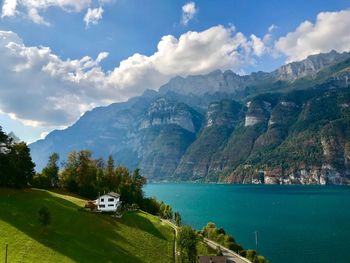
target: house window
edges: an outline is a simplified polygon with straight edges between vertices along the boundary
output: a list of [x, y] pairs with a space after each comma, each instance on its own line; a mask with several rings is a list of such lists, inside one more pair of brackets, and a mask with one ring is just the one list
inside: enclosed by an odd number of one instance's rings
[[109, 202], [113, 202], [114, 200], [114, 198], [109, 198], [108, 200]]
[[108, 207], [114, 207], [114, 204], [109, 204]]
[[104, 202], [104, 198], [100, 198], [102, 199], [99, 201]]
[[99, 205], [99, 208], [105, 208], [105, 205]]

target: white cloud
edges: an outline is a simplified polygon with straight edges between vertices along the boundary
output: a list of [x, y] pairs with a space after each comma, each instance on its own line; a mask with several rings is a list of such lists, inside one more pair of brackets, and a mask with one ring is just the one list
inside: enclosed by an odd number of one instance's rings
[[262, 39], [258, 37], [253, 34], [250, 36], [251, 40], [252, 48], [255, 54], [256, 55], [260, 57], [261, 56], [265, 53], [266, 49], [266, 47]]
[[[23, 14], [30, 19], [34, 23], [48, 26], [50, 23], [40, 14], [49, 8], [54, 7], [59, 8], [66, 12], [80, 12], [84, 10], [87, 10], [84, 20], [87, 25], [91, 23], [96, 25], [102, 17], [103, 10], [102, 5], [113, 2], [113, 0], [4, 0], [2, 7], [1, 18], [17, 16], [19, 14]], [[91, 8], [91, 6], [97, 4], [101, 6], [98, 8]]]
[[271, 24], [268, 29], [269, 34], [270, 33], [276, 29], [277, 29], [277, 26], [275, 24]]
[[188, 24], [190, 20], [192, 20], [197, 12], [197, 10], [196, 6], [194, 2], [189, 2], [182, 6], [182, 13], [181, 24], [186, 25]]
[[337, 12], [322, 12], [318, 14], [315, 22], [305, 21], [298, 26], [294, 32], [290, 32], [285, 36], [280, 38], [275, 44], [276, 50], [286, 55], [287, 57], [287, 62], [301, 60], [310, 55], [322, 52], [328, 52], [333, 49], [339, 52], [348, 51], [350, 50], [350, 10], [344, 10]]
[[50, 25], [50, 23], [46, 21], [45, 20], [38, 12], [38, 10], [34, 8], [32, 8], [28, 10], [28, 15], [29, 17], [34, 23], [48, 26]]
[[85, 16], [84, 17], [84, 21], [87, 27], [91, 24], [96, 24], [102, 19], [102, 15], [104, 11], [102, 7], [101, 7], [93, 9], [89, 8]]
[[140, 95], [145, 89], [157, 89], [175, 75], [204, 74], [217, 69], [232, 69], [238, 72], [248, 64], [253, 64], [256, 56], [261, 54], [263, 47], [257, 37], [246, 38], [243, 34], [221, 26], [216, 26], [201, 32], [189, 32], [182, 34], [179, 38], [169, 35], [162, 37], [158, 44], [156, 53], [148, 56], [136, 54], [120, 62], [119, 66], [108, 72], [103, 71], [100, 66], [101, 61], [107, 58], [108, 53], [102, 52], [94, 59], [88, 56], [78, 59], [71, 59], [63, 60], [47, 47], [29, 47], [25, 45], [18, 35], [12, 32], [0, 31], [0, 70], [2, 77], [0, 84], [0, 110], [12, 118], [19, 120], [28, 125], [44, 127], [61, 127], [71, 124], [86, 111], [94, 107], [128, 99], [133, 96]]
[[17, 0], [4, 0], [4, 4], [3, 2], [1, 17], [14, 16], [16, 14]]

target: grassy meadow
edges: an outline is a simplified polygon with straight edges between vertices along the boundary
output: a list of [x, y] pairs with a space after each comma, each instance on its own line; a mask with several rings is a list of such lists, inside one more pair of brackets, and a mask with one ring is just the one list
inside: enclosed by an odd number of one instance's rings
[[[173, 262], [173, 249], [174, 233], [170, 226], [161, 222], [158, 218], [143, 212], [131, 212], [124, 214], [121, 219], [115, 219], [106, 214], [99, 214], [83, 211], [79, 208], [84, 206], [85, 200], [66, 194], [34, 189], [18, 190], [0, 188], [0, 263], [5, 261], [5, 244], [8, 243], [8, 262], [97, 262], [101, 263], [108, 262], [134, 263], [151, 262], [158, 262], [162, 263]], [[45, 227], [40, 225], [38, 219], [38, 210], [43, 206], [49, 207], [51, 215], [51, 224]]]

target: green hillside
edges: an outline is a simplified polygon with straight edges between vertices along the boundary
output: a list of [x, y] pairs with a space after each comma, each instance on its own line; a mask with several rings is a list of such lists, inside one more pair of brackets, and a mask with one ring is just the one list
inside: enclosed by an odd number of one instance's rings
[[[140, 262], [173, 262], [173, 246], [174, 236], [171, 227], [161, 222], [158, 218], [142, 212], [132, 212], [124, 214], [123, 219], [114, 219], [109, 215], [95, 214], [79, 210], [84, 204], [84, 200], [64, 194], [35, 189], [27, 190], [16, 190], [0, 188], [0, 262], [4, 262], [5, 252], [5, 244], [9, 243], [9, 251], [8, 262], [120, 262], [124, 263], [131, 262], [135, 263]], [[38, 221], [38, 210], [43, 206], [48, 207], [52, 217], [50, 226], [45, 227], [41, 226]]]

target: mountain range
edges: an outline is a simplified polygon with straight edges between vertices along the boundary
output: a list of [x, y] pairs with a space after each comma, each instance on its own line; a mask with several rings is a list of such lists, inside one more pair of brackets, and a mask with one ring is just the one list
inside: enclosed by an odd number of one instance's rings
[[218, 70], [205, 75], [182, 77], [175, 77], [157, 91], [147, 90], [140, 96], [121, 103], [115, 103], [105, 107], [99, 107], [87, 112], [73, 125], [63, 130], [54, 130], [43, 139], [31, 144], [30, 149], [38, 170], [44, 167], [49, 155], [56, 151], [64, 159], [70, 151], [90, 149], [96, 158], [112, 155], [118, 164], [125, 165], [132, 169], [139, 167], [143, 175], [152, 181], [183, 181], [206, 182], [291, 184], [350, 184], [350, 52], [339, 53], [332, 52], [309, 56], [304, 60], [287, 64], [271, 72], [256, 72], [242, 77], [229, 70], [223, 72]]

